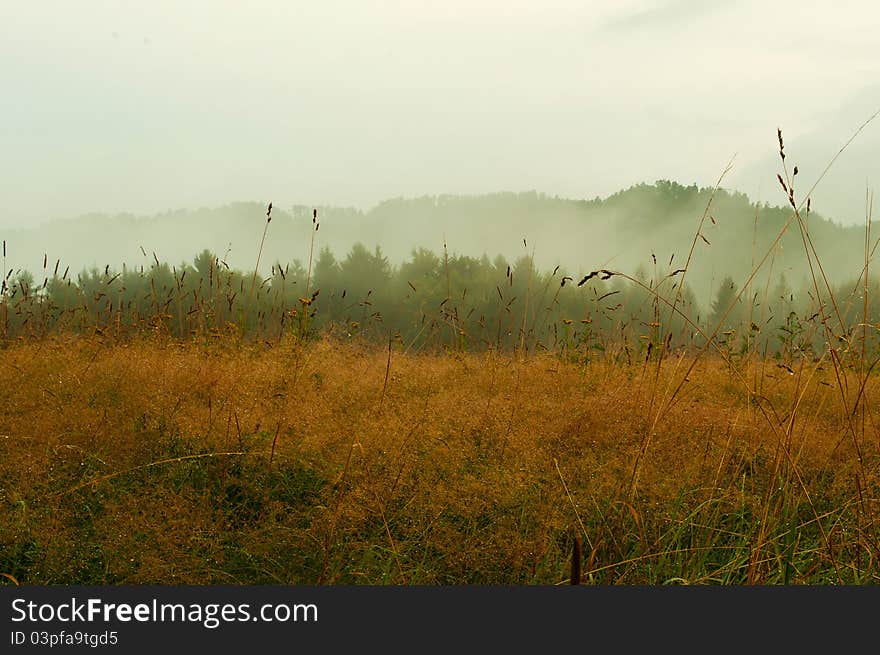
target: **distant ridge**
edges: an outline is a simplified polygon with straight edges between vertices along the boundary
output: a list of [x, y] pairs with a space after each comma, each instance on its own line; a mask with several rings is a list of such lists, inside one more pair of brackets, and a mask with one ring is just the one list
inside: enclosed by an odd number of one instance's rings
[[[440, 252], [446, 243], [450, 253], [513, 257], [534, 253], [536, 264], [546, 268], [561, 264], [574, 273], [608, 265], [628, 271], [654, 266], [652, 253], [661, 265], [683, 261], [713, 190], [661, 180], [651, 184], [641, 183], [603, 198], [577, 200], [530, 192], [502, 192], [479, 195], [442, 195], [387, 199], [366, 212], [355, 208], [317, 207], [322, 221], [316, 245], [342, 255], [359, 241], [371, 249], [378, 245], [395, 265], [405, 260], [414, 248], [423, 247]], [[226, 260], [231, 267], [253, 268], [265, 213], [263, 202], [237, 202], [220, 207], [169, 211], [148, 216], [91, 214], [44, 224], [32, 230], [0, 230], [8, 245], [8, 268], [25, 268], [35, 272], [42, 266], [44, 254], [53, 262], [59, 259], [74, 272], [91, 267], [148, 265], [155, 258], [171, 264], [189, 261], [205, 247]], [[714, 196], [688, 279], [698, 293], [706, 292], [725, 275], [742, 280], [751, 269], [753, 259], [762, 257], [791, 214], [789, 208], [753, 202], [743, 193], [721, 189]], [[844, 280], [859, 273], [854, 267], [864, 250], [864, 226], [845, 227], [814, 213], [808, 218], [809, 230], [829, 276]], [[307, 259], [312, 206], [275, 207], [262, 261], [267, 270], [272, 263]], [[801, 237], [795, 224], [783, 238], [772, 260], [771, 276], [783, 273], [795, 283], [806, 273]]]

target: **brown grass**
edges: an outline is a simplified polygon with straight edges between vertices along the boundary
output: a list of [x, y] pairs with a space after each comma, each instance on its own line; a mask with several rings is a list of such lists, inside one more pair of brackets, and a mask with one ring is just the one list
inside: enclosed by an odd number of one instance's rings
[[[576, 573], [585, 582], [878, 582], [879, 445], [880, 395], [875, 376], [860, 377], [856, 368], [836, 367], [845, 387], [861, 390], [865, 428], [854, 433], [841, 405], [834, 365], [807, 362], [794, 374], [771, 363], [760, 364], [760, 393], [749, 394], [726, 362], [705, 355], [690, 371], [677, 400], [659, 416], [649, 406], [690, 363], [669, 352], [656, 370], [598, 360], [574, 365], [548, 353], [527, 356], [488, 354], [414, 355], [328, 340], [254, 345], [220, 337], [212, 346], [146, 337], [117, 342], [96, 338], [61, 337], [10, 344], [0, 358], [6, 392], [0, 415], [0, 499], [6, 516], [0, 523], [0, 571], [28, 583], [561, 583]], [[571, 562], [575, 534], [584, 543], [583, 569]], [[631, 495], [631, 473], [639, 457], [639, 486]]]

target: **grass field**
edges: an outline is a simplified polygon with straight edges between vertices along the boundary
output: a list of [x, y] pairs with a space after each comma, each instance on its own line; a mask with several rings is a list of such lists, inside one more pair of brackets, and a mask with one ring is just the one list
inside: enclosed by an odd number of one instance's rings
[[0, 413], [0, 572], [23, 584], [331, 583], [340, 584], [509, 584], [644, 583], [875, 583], [880, 581], [880, 402], [877, 375], [836, 355], [784, 364], [748, 357], [735, 362], [682, 351], [627, 364], [607, 357], [575, 362], [557, 354], [467, 353], [404, 354], [400, 349], [326, 339], [253, 343], [219, 336], [208, 342], [138, 335], [118, 340], [100, 336], [60, 336], [12, 341], [0, 353], [4, 392]]

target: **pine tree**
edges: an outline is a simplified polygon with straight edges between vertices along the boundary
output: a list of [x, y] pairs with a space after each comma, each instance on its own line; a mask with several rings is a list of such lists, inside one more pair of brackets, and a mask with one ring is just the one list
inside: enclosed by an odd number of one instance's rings
[[718, 332], [722, 333], [731, 330], [738, 329], [744, 317], [741, 300], [737, 299], [738, 287], [729, 275], [722, 282], [711, 308], [711, 312], [708, 321], [708, 327], [711, 333], [720, 323]]

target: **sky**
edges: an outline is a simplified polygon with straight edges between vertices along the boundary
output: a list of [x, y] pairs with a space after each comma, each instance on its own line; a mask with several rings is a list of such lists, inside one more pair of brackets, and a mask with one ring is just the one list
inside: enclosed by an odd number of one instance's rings
[[[16, 2], [0, 0], [0, 228], [18, 228], [92, 212], [146, 214], [244, 201], [370, 207], [389, 197], [532, 190], [572, 198], [601, 197], [640, 182], [667, 179], [710, 187], [733, 157], [733, 166], [722, 184], [777, 205], [786, 201], [777, 184], [776, 128], [784, 129], [789, 163], [799, 163], [805, 191], [852, 133], [880, 107], [879, 6], [871, 2], [658, 1], [481, 0], [409, 1], [208, 1], [197, 0]], [[865, 191], [880, 179], [880, 118], [868, 125], [814, 192], [816, 209], [845, 224], [865, 220]]]

